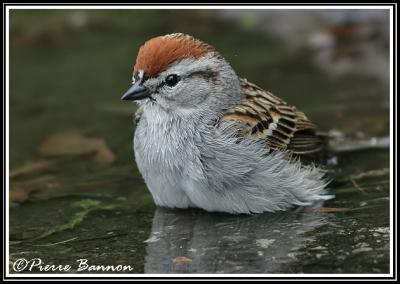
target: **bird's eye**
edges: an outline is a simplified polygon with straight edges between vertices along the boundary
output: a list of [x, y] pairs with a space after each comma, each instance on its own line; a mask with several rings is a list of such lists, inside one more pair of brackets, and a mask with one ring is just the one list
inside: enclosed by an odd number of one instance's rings
[[175, 74], [171, 74], [166, 77], [165, 82], [169, 87], [173, 87], [174, 86], [179, 82], [180, 78], [179, 76]]

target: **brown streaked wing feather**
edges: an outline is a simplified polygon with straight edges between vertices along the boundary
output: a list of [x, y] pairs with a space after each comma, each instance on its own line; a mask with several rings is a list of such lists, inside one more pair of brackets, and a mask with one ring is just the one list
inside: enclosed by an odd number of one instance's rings
[[269, 147], [274, 150], [282, 150], [287, 149], [299, 154], [306, 154], [315, 152], [321, 149], [322, 143], [321, 139], [316, 135], [315, 126], [306, 116], [303, 112], [299, 111], [293, 106], [288, 105], [285, 101], [249, 82], [245, 79], [241, 79], [243, 98], [240, 104], [231, 108], [221, 117], [220, 122], [227, 121], [234, 121], [238, 126], [240, 135], [251, 139], [260, 140], [264, 139]]

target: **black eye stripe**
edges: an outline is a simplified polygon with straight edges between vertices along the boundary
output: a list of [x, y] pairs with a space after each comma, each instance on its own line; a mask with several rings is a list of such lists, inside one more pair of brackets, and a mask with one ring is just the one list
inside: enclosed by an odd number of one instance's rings
[[[208, 80], [213, 80], [213, 81], [218, 79], [219, 73], [215, 71], [209, 70], [202, 70], [198, 71], [195, 71], [183, 77], [186, 78], [194, 76], [199, 76], [203, 77]], [[179, 76], [175, 74], [169, 74], [165, 79], [165, 80], [158, 84], [156, 88], [157, 91], [161, 88], [167, 85], [171, 87], [175, 86], [182, 78]], [[172, 83], [176, 83], [174, 84], [168, 85], [167, 79], [171, 76], [176, 76], [177, 81]], [[143, 79], [146, 80], [150, 77], [148, 77], [146, 76], [147, 77]]]
[[147, 81], [150, 77], [148, 75], [144, 74], [143, 75], [142, 82], [143, 82]]
[[165, 85], [165, 81], [162, 81], [161, 83], [157, 85], [156, 89], [158, 90], [158, 89], [163, 87]]
[[189, 75], [190, 77], [195, 76], [200, 76], [208, 80], [216, 80], [218, 77], [219, 73], [215, 71], [209, 70], [199, 70], [201, 71], [196, 71], [192, 73]]

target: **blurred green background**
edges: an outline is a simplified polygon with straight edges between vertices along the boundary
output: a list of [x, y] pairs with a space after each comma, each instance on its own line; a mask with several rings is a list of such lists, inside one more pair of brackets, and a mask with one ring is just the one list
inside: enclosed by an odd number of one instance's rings
[[[387, 22], [387, 13], [369, 14], [339, 12], [291, 11], [293, 17], [276, 12], [212, 10], [10, 10], [10, 199], [12, 207], [10, 219], [11, 261], [22, 255], [40, 256], [48, 262], [67, 262], [85, 256], [101, 263], [134, 263], [135, 272], [145, 272], [149, 233], [157, 215], [151, 198], [136, 168], [132, 147], [134, 104], [120, 101], [121, 96], [131, 83], [131, 75], [138, 49], [148, 38], [174, 32], [188, 33], [214, 46], [231, 64], [239, 75], [274, 93], [305, 112], [322, 130], [362, 139], [389, 135], [389, 102], [388, 51], [387, 31], [382, 24]], [[338, 197], [326, 205], [334, 219], [322, 226], [335, 227], [328, 240], [320, 226], [307, 233], [320, 250], [309, 250], [308, 244], [296, 248], [304, 253], [303, 258], [293, 259], [288, 253], [282, 261], [285, 265], [267, 272], [379, 273], [388, 271], [388, 241], [389, 151], [384, 149], [346, 152], [331, 158], [335, 179], [331, 187]], [[211, 262], [201, 268], [195, 260], [199, 255], [186, 252], [185, 267], [181, 272], [218, 272]], [[159, 261], [165, 265], [159, 272], [175, 272], [181, 255]], [[241, 273], [249, 270], [249, 255], [240, 260], [235, 258], [235, 270], [224, 270]], [[263, 265], [253, 273], [266, 272]], [[178, 211], [176, 219], [187, 215]]]

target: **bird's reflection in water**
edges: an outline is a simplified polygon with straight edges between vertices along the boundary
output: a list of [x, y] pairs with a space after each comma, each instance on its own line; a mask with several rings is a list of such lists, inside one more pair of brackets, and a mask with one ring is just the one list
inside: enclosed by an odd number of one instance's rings
[[153, 220], [152, 231], [147, 242], [147, 254], [145, 262], [145, 273], [270, 273], [279, 272], [283, 265], [293, 261], [296, 251], [313, 241], [312, 234], [306, 234], [328, 222], [328, 214], [306, 211], [286, 212], [273, 214], [267, 213], [255, 215], [232, 215], [217, 213], [209, 213], [199, 210], [172, 210], [157, 208]]

